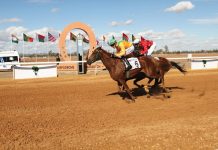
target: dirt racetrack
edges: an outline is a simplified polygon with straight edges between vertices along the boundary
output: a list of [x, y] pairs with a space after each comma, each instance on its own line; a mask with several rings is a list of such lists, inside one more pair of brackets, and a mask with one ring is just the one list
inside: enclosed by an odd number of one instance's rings
[[[142, 88], [133, 91], [138, 97], [135, 103], [126, 103], [121, 96], [116, 94], [117, 89], [116, 84], [109, 76], [108, 74], [72, 76], [67, 75], [57, 78], [50, 79], [24, 80], [0, 79], [0, 149], [100, 149], [125, 149], [123, 150], [132, 149], [183, 149], [187, 150], [194, 149], [201, 149], [218, 150], [218, 70], [189, 71], [185, 77], [177, 71], [171, 70], [166, 77], [166, 86], [170, 88], [171, 98], [165, 98], [161, 95], [151, 97], [147, 98]], [[135, 88], [131, 82], [127, 82], [131, 88]], [[140, 82], [145, 84], [147, 80]]]

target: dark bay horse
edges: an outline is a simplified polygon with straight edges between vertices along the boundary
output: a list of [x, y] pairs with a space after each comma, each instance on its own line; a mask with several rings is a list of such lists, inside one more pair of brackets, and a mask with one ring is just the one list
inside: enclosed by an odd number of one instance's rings
[[[163, 85], [163, 87], [165, 87], [164, 82], [164, 77], [165, 75], [170, 69], [175, 68], [181, 72], [181, 73], [185, 74], [187, 72], [184, 68], [184, 67], [181, 66], [177, 63], [173, 61], [169, 61], [167, 58], [161, 57], [157, 57], [156, 61], [157, 60], [158, 67], [160, 71], [161, 76], [159, 80], [159, 81], [156, 78], [156, 81], [154, 81], [159, 83], [156, 84], [158, 84], [162, 83]], [[150, 83], [153, 79], [150, 79], [148, 82], [149, 85]]]
[[142, 73], [145, 74], [146, 77], [150, 78], [159, 79], [160, 77], [160, 72], [156, 66], [155, 61], [154, 63], [154, 58], [150, 57], [138, 57], [139, 62], [141, 66], [141, 68], [137, 68], [129, 71], [129, 73], [128, 78], [125, 71], [125, 67], [122, 60], [117, 58], [112, 58], [110, 53], [104, 50], [100, 47], [99, 47], [95, 49], [87, 60], [87, 64], [91, 65], [93, 63], [96, 61], [101, 60], [104, 65], [109, 72], [110, 75], [113, 80], [117, 81], [118, 85], [119, 86], [123, 86], [128, 94], [132, 100], [133, 101], [135, 101], [136, 97], [133, 96], [126, 82], [129, 79], [133, 79], [137, 76]]
[[[149, 84], [146, 86], [150, 86], [150, 83], [155, 79], [155, 83], [154, 83], [153, 87], [157, 87], [158, 86], [162, 83], [162, 87], [164, 91], [168, 91], [167, 90], [165, 87], [165, 82], [164, 77], [165, 75], [170, 69], [175, 68], [181, 72], [181, 73], [185, 74], [187, 71], [181, 66], [177, 63], [173, 61], [169, 61], [167, 58], [161, 57], [154, 57], [153, 61], [155, 62], [155, 67], [157, 67], [157, 69], [155, 69], [160, 71], [160, 76], [159, 78], [151, 78], [147, 76], [143, 73], [142, 72], [138, 74], [133, 78], [129, 78], [126, 80], [129, 80], [134, 79], [133, 83], [139, 88], [144, 87], [144, 85], [140, 85], [137, 83], [145, 78], [147, 78], [150, 80], [146, 83]], [[146, 56], [138, 56], [141, 57], [146, 57]], [[123, 87], [119, 87], [121, 88], [122, 91], [123, 89]], [[152, 56], [148, 56], [147, 57], [151, 57]], [[133, 54], [132, 57], [134, 56]]]
[[[187, 72], [184, 68], [177, 63], [173, 61], [170, 61], [166, 58], [162, 57], [153, 57], [155, 58], [154, 60], [158, 71], [159, 69], [160, 73], [160, 77], [158, 80], [156, 77], [155, 81], [154, 86], [157, 86], [162, 83], [162, 85], [165, 91], [164, 75], [173, 67], [177, 69], [184, 74]], [[131, 53], [129, 57], [141, 57], [145, 55], [142, 55], [140, 51], [143, 49], [141, 42], [140, 40], [139, 44], [134, 44], [134, 47], [135, 49], [133, 53]], [[134, 82], [134, 83], [137, 87], [141, 87], [144, 85], [139, 85], [137, 82], [147, 77], [141, 73], [140, 75], [136, 76]], [[149, 78], [148, 84], [150, 84], [154, 79], [155, 78]], [[150, 57], [152, 56], [147, 56]]]

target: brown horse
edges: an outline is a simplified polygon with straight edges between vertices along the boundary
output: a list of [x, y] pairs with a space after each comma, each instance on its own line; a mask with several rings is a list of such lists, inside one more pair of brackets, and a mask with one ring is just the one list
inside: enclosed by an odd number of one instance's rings
[[[185, 74], [187, 71], [181, 66], [177, 63], [173, 61], [169, 61], [169, 60], [163, 57], [158, 57], [157, 59], [158, 65], [159, 71], [160, 69], [161, 79], [160, 77], [159, 81], [157, 81], [157, 78], [155, 82], [158, 82], [159, 85], [161, 82], [163, 86], [165, 89], [164, 76], [168, 71], [174, 67], [174, 68], [178, 69], [181, 73]], [[150, 79], [148, 82], [149, 85], [150, 83], [153, 79]]]
[[[177, 63], [173, 61], [170, 61], [166, 58], [162, 57], [159, 57], [155, 58], [156, 63], [154, 64], [158, 64], [155, 66], [157, 66], [159, 71], [160, 71], [160, 77], [158, 80], [156, 77], [155, 81], [154, 86], [156, 86], [162, 83], [163, 90], [166, 91], [165, 84], [164, 75], [165, 77], [165, 75], [170, 69], [175, 68], [181, 72], [181, 73], [185, 74], [187, 71], [181, 66]], [[144, 78], [142, 77], [144, 76], [138, 76], [140, 77], [136, 77], [134, 81], [134, 84], [138, 86], [138, 87], [141, 86], [142, 88], [142, 85], [138, 85], [140, 84], [136, 83], [143, 79], [146, 77], [145, 75]], [[155, 78], [149, 78], [148, 84], [150, 84], [154, 79]]]
[[[167, 89], [165, 87], [164, 77], [167, 72], [171, 69], [174, 68], [178, 69], [181, 73], [185, 74], [187, 71], [181, 66], [177, 63], [173, 61], [169, 61], [167, 58], [161, 57], [155, 57], [154, 61], [156, 65], [155, 65], [160, 72], [160, 78], [151, 78], [147, 76], [142, 72], [141, 72], [132, 78], [128, 78], [127, 80], [129, 80], [134, 79], [133, 83], [139, 88], [144, 87], [144, 85], [140, 85], [137, 83], [145, 78], [149, 78], [147, 89], [149, 85], [150, 87], [150, 83], [155, 79], [155, 82], [153, 86], [153, 87], [158, 88], [156, 87], [162, 83], [162, 85], [163, 91], [167, 91]], [[121, 90], [123, 90], [123, 87], [120, 87]], [[144, 57], [146, 56], [138, 56], [140, 57]], [[151, 57], [152, 56], [148, 56], [146, 57]], [[134, 54], [131, 55], [134, 56]], [[137, 56], [136, 54], [135, 56]]]
[[[157, 79], [161, 78], [160, 77], [160, 71], [157, 69], [154, 58], [150, 57], [144, 57], [146, 56], [140, 57], [138, 57], [138, 58], [141, 68], [137, 68], [129, 71], [130, 72], [125, 72], [125, 66], [122, 60], [118, 58], [112, 58], [110, 53], [107, 52], [100, 47], [97, 47], [90, 56], [87, 61], [87, 65], [88, 63], [90, 65], [96, 61], [101, 60], [104, 65], [109, 72], [112, 79], [116, 81], [117, 81], [119, 87], [121, 84], [125, 89], [132, 100], [133, 101], [135, 101], [136, 97], [133, 96], [126, 82], [129, 79], [133, 79], [137, 76], [143, 73], [147, 77]], [[128, 73], [128, 78], [127, 76]]]

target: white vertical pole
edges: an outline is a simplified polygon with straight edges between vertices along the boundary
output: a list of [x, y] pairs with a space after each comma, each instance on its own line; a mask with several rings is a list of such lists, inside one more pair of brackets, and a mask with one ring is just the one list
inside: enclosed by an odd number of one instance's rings
[[49, 61], [49, 41], [48, 32], [47, 35], [47, 46], [48, 58], [48, 63]]
[[37, 44], [36, 44], [38, 37], [36, 32], [36, 37], [35, 48], [34, 46], [35, 50], [35, 59], [37, 63]]
[[[60, 59], [60, 53], [62, 51], [58, 48], [58, 55]], [[59, 42], [60, 40], [61, 32], [60, 34], [59, 32]], [[56, 46], [58, 47], [58, 45]]]
[[12, 50], [12, 44], [13, 36], [10, 43], [11, 43], [11, 52]]
[[[70, 42], [72, 44], [71, 47], [72, 45], [72, 48], [70, 48], [70, 61], [72, 61], [71, 55], [73, 47], [73, 40], [72, 39], [72, 43]], [[70, 39], [70, 41], [71, 41], [71, 40]]]
[[24, 33], [23, 36], [23, 60], [25, 63], [24, 56]]
[[15, 70], [13, 66], [13, 80], [15, 80]]

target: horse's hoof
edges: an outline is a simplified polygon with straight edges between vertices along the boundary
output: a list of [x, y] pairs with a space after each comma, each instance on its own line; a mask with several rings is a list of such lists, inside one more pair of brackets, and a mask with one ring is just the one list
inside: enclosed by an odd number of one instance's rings
[[167, 98], [171, 98], [171, 95], [167, 94], [166, 96]]
[[127, 103], [135, 103], [135, 100], [126, 100]]
[[169, 93], [169, 92], [166, 88], [162, 88], [162, 93]]
[[171, 98], [171, 95], [169, 94], [164, 94], [164, 98]]
[[147, 95], [147, 98], [150, 98], [151, 96], [152, 95]]

